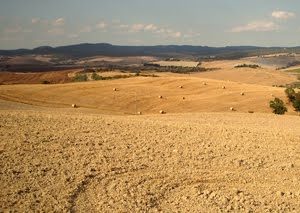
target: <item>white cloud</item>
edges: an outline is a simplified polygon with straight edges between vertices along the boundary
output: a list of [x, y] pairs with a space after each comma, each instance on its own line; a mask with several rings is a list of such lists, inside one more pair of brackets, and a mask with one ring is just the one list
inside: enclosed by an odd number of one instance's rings
[[269, 21], [253, 21], [255, 22], [251, 22], [245, 25], [241, 26], [234, 27], [231, 31], [232, 32], [237, 32], [235, 33], [251, 31], [258, 32], [262, 32], [273, 31], [279, 28], [280, 27], [273, 22]]
[[130, 28], [130, 32], [139, 32], [144, 30], [145, 25], [143, 24], [133, 24]]
[[202, 34], [201, 33], [195, 32], [191, 30], [189, 31], [182, 36], [185, 38], [193, 38], [198, 37]]
[[179, 31], [175, 31], [172, 29], [159, 28], [159, 29], [155, 31], [155, 33], [161, 35], [162, 37], [169, 38], [180, 38], [184, 35]]
[[52, 24], [54, 25], [52, 26], [64, 26], [65, 24], [65, 19], [63, 18], [59, 18], [55, 20], [54, 20]]
[[129, 25], [123, 24], [119, 25], [119, 28], [128, 30], [129, 33], [140, 33], [142, 32], [155, 34], [162, 37], [167, 38], [175, 38], [177, 39], [183, 37], [183, 36], [182, 32], [178, 31], [168, 28], [161, 27], [154, 24], [147, 24], [137, 23], [139, 24], [135, 24]]
[[154, 32], [160, 34], [162, 33], [165, 33], [167, 31], [163, 28], [160, 28]]
[[153, 24], [148, 24], [150, 25], [146, 25], [144, 28], [145, 31], [155, 31], [159, 28], [157, 26]]
[[[32, 24], [37, 25], [38, 24], [47, 25], [52, 22], [50, 21], [39, 18], [32, 18], [31, 21]], [[55, 22], [54, 20], [53, 23]]]
[[103, 29], [107, 28], [108, 24], [104, 22], [101, 22], [96, 25], [96, 29]]
[[286, 11], [273, 11], [272, 13], [272, 17], [276, 18], [277, 19], [287, 19], [295, 17], [295, 13]]
[[125, 28], [129, 28], [129, 25], [124, 24], [120, 24], [122, 25], [119, 25], [119, 27], [124, 29]]
[[57, 35], [55, 36], [60, 35], [64, 35], [65, 34], [65, 30], [61, 28], [51, 28], [53, 29], [49, 29], [48, 32], [48, 33], [52, 35]]
[[138, 23], [140, 24], [126, 25], [120, 25], [118, 26], [122, 29], [129, 29], [130, 34], [131, 33], [148, 32], [158, 34], [164, 37], [174, 38], [178, 38], [182, 37], [182, 33], [178, 31], [176, 31], [172, 29], [160, 27], [154, 24], [144, 24]]
[[170, 33], [171, 37], [176, 38], [180, 38], [182, 35], [182, 33], [180, 32], [175, 32], [171, 34]]
[[[115, 24], [113, 21], [110, 25], [104, 22], [100, 22], [100, 23], [96, 25], [96, 29], [101, 29], [104, 31], [108, 30], [106, 29], [117, 30], [114, 32], [127, 33], [145, 33], [155, 35], [155, 37], [172, 38], [183, 38], [184, 36], [185, 35], [181, 32], [177, 30], [169, 28], [162, 27], [152, 23], [136, 23], [132, 24], [122, 23], [120, 21], [116, 22], [115, 20]], [[194, 37], [194, 34], [188, 34], [187, 37]], [[83, 31], [90, 32], [90, 30], [81, 30], [81, 32]]]
[[139, 24], [128, 25], [124, 24], [119, 25], [120, 28], [127, 29], [125, 28], [129, 29], [129, 32], [140, 32], [144, 31], [153, 32], [157, 32], [159, 29], [159, 27], [154, 24], [143, 24], [139, 23]]

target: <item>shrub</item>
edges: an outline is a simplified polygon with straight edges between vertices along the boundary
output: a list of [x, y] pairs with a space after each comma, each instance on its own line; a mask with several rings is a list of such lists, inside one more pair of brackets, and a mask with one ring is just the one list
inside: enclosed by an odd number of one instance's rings
[[260, 66], [256, 64], [243, 64], [235, 66], [235, 68], [242, 68], [246, 67], [254, 69], [260, 68]]
[[50, 84], [50, 81], [44, 80], [40, 83], [45, 84]]
[[281, 114], [279, 115], [285, 114], [286, 111], [287, 113], [287, 108], [285, 106], [283, 101], [278, 98], [273, 99], [275, 100], [270, 101], [270, 106], [273, 110], [273, 113], [276, 114]]
[[77, 73], [73, 79], [74, 82], [78, 82], [87, 81], [88, 79], [87, 75], [85, 74], [83, 74]]
[[135, 74], [135, 76], [140, 76], [141, 72], [140, 74], [140, 71], [136, 71]]
[[295, 96], [296, 94], [294, 89], [290, 87], [286, 89], [285, 88], [285, 92], [290, 102], [293, 102], [295, 100]]
[[295, 110], [299, 112], [300, 110], [300, 93], [299, 91], [296, 95], [295, 93], [295, 100], [293, 102], [293, 106], [295, 109]]
[[93, 72], [91, 78], [94, 80], [102, 80], [102, 76], [98, 75], [97, 73]]
[[286, 94], [290, 102], [292, 102], [292, 104], [296, 111], [300, 111], [300, 92], [296, 93], [294, 89], [292, 88], [287, 88], [285, 91]]

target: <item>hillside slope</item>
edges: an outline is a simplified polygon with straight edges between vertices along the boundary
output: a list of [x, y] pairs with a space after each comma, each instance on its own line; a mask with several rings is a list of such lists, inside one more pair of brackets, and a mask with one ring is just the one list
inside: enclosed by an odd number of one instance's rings
[[[135, 114], [138, 112], [145, 114], [156, 114], [161, 110], [171, 113], [212, 112], [228, 112], [232, 106], [239, 112], [246, 112], [251, 111], [265, 113], [271, 113], [269, 106], [269, 101], [275, 96], [285, 100], [284, 89], [266, 86], [226, 81], [214, 80], [189, 76], [168, 76], [152, 78], [148, 77], [137, 77], [128, 79], [79, 83], [48, 85], [2, 85], [0, 88], [0, 99], [1, 99], [42, 106], [70, 108], [71, 104], [77, 104], [81, 108], [85, 108], [92, 109], [96, 112], [107, 114]], [[296, 114], [290, 108], [290, 114]], [[113, 91], [114, 87], [118, 91]], [[244, 95], [240, 95], [243, 91]]]

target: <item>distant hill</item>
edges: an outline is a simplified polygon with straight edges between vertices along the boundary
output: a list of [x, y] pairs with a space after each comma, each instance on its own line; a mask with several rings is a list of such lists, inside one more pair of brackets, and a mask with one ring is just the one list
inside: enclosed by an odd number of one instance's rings
[[0, 50], [0, 55], [5, 56], [10, 56], [34, 54], [49, 54], [62, 55], [67, 57], [78, 58], [95, 56], [99, 55], [108, 56], [147, 56], [168, 57], [191, 58], [198, 58], [213, 57], [221, 59], [233, 59], [250, 56], [251, 56], [284, 52], [293, 53], [300, 53], [300, 46], [287, 48], [281, 47], [266, 47], [244, 46], [232, 46], [216, 48], [216, 47], [199, 46], [181, 45], [169, 45], [147, 46], [118, 46], [105, 43], [91, 44], [86, 43], [74, 45], [55, 47], [43, 46], [33, 49], [2, 50]]

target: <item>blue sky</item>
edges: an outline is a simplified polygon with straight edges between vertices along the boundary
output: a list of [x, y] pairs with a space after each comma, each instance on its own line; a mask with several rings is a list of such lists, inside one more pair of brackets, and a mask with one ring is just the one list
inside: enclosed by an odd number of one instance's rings
[[181, 44], [215, 46], [244, 45], [271, 46], [300, 46], [300, 0], [150, 0], [45, 0], [0, 0], [0, 49], [31, 48], [43, 45], [57, 46], [80, 43], [99, 43], [104, 42], [122, 45], [147, 45], [170, 44]]

